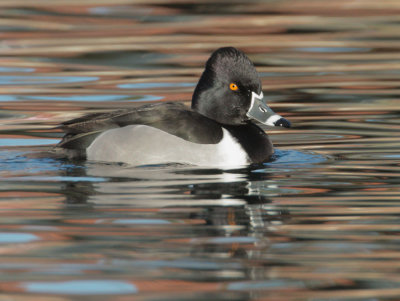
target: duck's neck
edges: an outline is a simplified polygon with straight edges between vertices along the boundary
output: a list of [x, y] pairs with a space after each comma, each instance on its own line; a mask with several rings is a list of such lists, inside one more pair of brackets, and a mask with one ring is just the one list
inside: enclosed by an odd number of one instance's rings
[[223, 125], [230, 133], [241, 145], [247, 153], [249, 157], [253, 163], [261, 163], [269, 160], [270, 156], [274, 153], [273, 145], [267, 134], [259, 127], [251, 122], [249, 122], [243, 125]]

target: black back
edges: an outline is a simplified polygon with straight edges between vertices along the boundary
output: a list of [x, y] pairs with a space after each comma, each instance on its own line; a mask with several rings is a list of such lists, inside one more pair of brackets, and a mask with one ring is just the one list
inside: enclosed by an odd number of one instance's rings
[[66, 134], [58, 146], [63, 148], [72, 149], [86, 149], [93, 141], [96, 137], [106, 130], [131, 125], [146, 125], [151, 126], [191, 142], [197, 143], [210, 144], [218, 143], [222, 138], [222, 128], [218, 123], [191, 110], [180, 103], [162, 103], [146, 105], [138, 108], [120, 110], [107, 113], [101, 113], [91, 114], [62, 123], [60, 127]]

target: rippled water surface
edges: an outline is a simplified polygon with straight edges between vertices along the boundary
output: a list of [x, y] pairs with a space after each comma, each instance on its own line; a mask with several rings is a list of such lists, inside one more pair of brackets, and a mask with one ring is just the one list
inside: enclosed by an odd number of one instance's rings
[[[322, 1], [310, 0], [288, 1], [130, 1], [2, 0], [0, 4], [0, 215], [0, 289], [3, 300], [158, 300], [398, 300], [400, 295], [400, 10], [400, 1]], [[49, 157], [46, 152], [61, 139], [62, 133], [54, 127], [60, 122], [89, 113], [136, 106], [151, 102], [176, 101], [188, 103], [205, 61], [214, 49], [229, 45], [236, 46], [247, 53], [257, 66], [271, 107], [292, 122], [292, 129], [266, 128], [277, 149], [274, 160], [263, 165], [233, 170], [224, 170], [177, 166], [130, 167], [125, 165], [70, 161]]]

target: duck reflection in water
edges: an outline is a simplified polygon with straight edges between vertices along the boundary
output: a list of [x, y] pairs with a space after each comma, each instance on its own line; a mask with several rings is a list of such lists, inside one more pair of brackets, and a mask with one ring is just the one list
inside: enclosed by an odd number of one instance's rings
[[[107, 175], [108, 179], [104, 181], [86, 182], [66, 182], [64, 191], [67, 205], [104, 206], [120, 206], [132, 208], [202, 208], [206, 211], [201, 217], [211, 225], [229, 225], [233, 223], [246, 227], [259, 228], [264, 227], [264, 222], [273, 215], [265, 215], [265, 209], [262, 217], [256, 217], [258, 209], [270, 202], [265, 192], [268, 188], [268, 175], [264, 173], [254, 173], [251, 168], [232, 170], [204, 169], [189, 167], [126, 167], [116, 164], [108, 164], [86, 163], [84, 167], [68, 170], [66, 176], [71, 173], [76, 177], [99, 179]], [[274, 219], [279, 218], [279, 213], [274, 212]]]

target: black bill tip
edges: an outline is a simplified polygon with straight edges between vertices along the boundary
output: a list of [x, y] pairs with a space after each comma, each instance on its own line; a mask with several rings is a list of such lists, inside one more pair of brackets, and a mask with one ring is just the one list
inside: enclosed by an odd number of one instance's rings
[[291, 127], [291, 123], [286, 119], [282, 117], [283, 118], [278, 119], [275, 123], [275, 126], [279, 126], [287, 128], [290, 128]]

